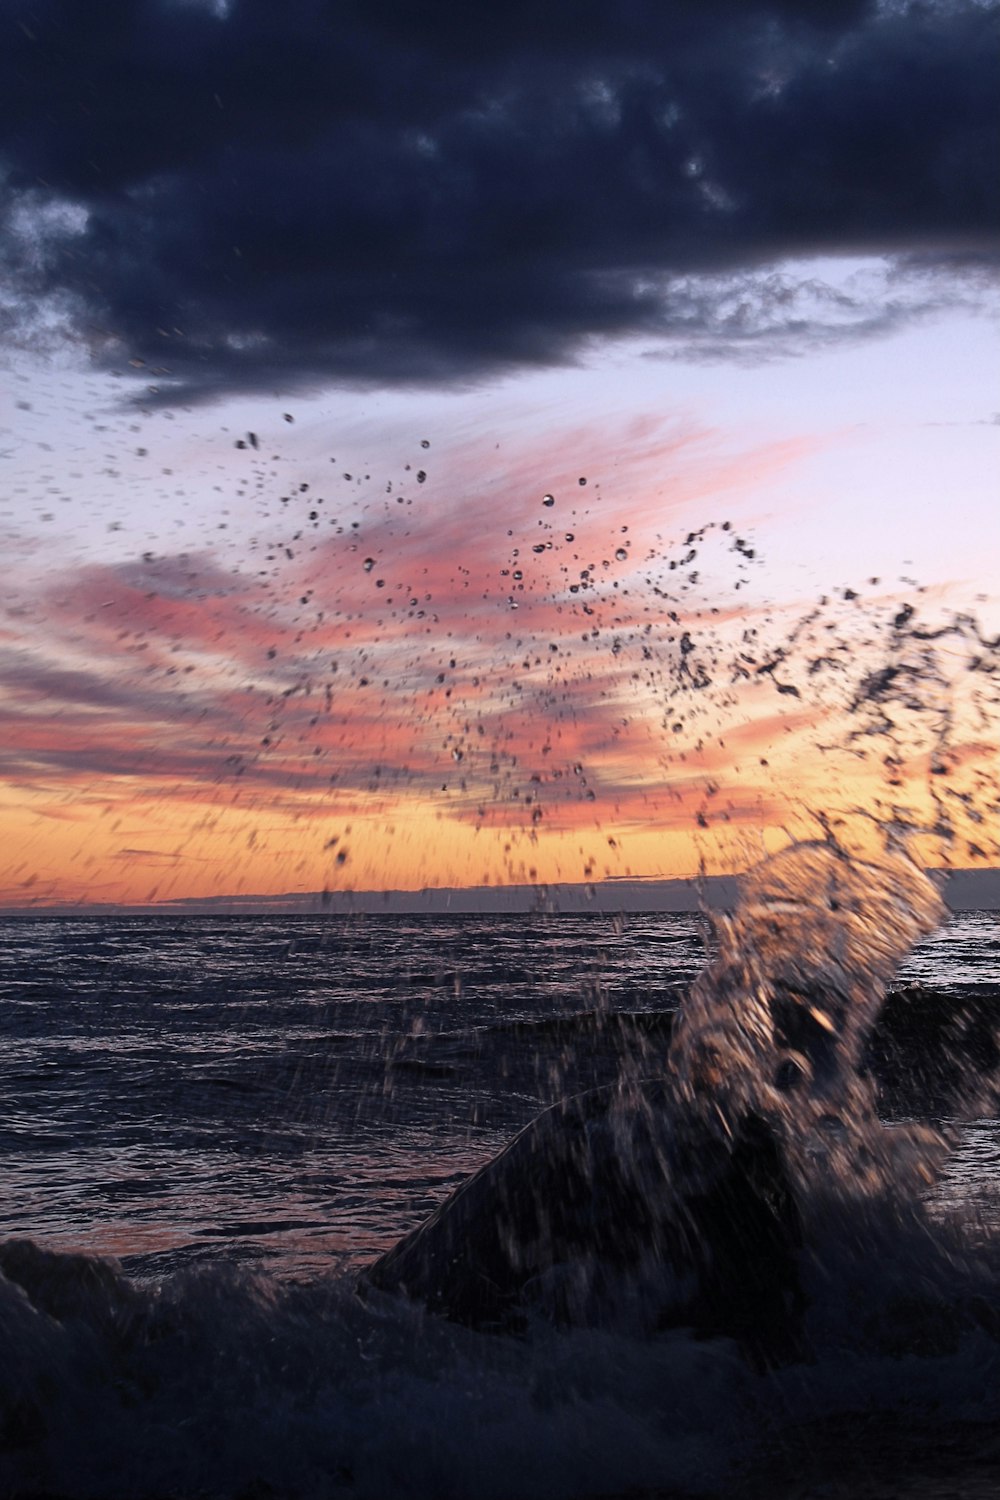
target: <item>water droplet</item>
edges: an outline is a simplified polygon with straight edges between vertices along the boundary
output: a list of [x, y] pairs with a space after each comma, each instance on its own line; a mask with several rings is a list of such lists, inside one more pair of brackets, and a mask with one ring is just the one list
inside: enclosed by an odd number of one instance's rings
[[364, 558], [363, 567], [365, 572], [370, 573], [373, 569], [375, 565], [375, 560], [370, 557]]
[[551, 494], [548, 493], [543, 496], [543, 506], [551, 508], [555, 503], [555, 497]]
[[573, 542], [575, 539], [575, 535], [571, 532], [565, 532], [565, 541], [569, 543]]
[[623, 547], [616, 548], [615, 557], [617, 561], [626, 561], [628, 557], [628, 551]]
[[430, 443], [428, 439], [423, 439], [420, 444], [421, 448], [426, 450], [430, 447]]
[[426, 472], [422, 470], [418, 470], [416, 476], [418, 483], [424, 483], [427, 477]]
[[577, 483], [581, 486], [585, 486], [587, 483], [586, 477], [580, 476]]

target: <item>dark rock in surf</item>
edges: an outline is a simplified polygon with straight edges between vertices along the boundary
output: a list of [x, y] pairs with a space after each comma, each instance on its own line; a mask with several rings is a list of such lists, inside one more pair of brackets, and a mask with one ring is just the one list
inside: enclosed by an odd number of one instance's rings
[[703, 1333], [730, 1333], [759, 1359], [777, 1358], [794, 1344], [793, 1321], [800, 1307], [795, 1258], [802, 1237], [794, 1198], [777, 1142], [762, 1119], [748, 1114], [725, 1144], [712, 1133], [675, 1128], [668, 1086], [662, 1080], [592, 1091], [555, 1105], [526, 1127], [500, 1155], [465, 1182], [434, 1214], [365, 1272], [361, 1285], [405, 1294], [447, 1318], [483, 1330], [518, 1332], [535, 1315], [566, 1325], [625, 1321], [648, 1329], [684, 1323]]

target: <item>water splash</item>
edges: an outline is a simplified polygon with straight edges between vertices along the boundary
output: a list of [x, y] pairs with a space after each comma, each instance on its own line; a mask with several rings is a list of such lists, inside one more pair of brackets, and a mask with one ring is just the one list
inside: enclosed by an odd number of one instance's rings
[[[395, 682], [372, 676], [367, 640], [345, 649], [346, 675], [411, 725], [426, 693], [441, 688], [448, 736], [421, 747], [421, 773], [352, 767], [361, 789], [394, 776], [429, 787], [461, 767], [454, 814], [538, 833], [596, 795], [591, 782], [626, 716], [653, 726], [659, 785], [680, 785], [678, 820], [709, 835], [730, 817], [711, 759], [716, 745], [770, 707], [774, 733], [809, 750], [809, 770], [790, 829], [819, 824], [827, 838], [793, 845], [746, 876], [739, 910], [716, 923], [717, 955], [689, 992], [667, 1053], [644, 1053], [652, 1083], [630, 1073], [612, 1092], [559, 1104], [466, 1186], [368, 1282], [412, 1295], [356, 1298], [352, 1283], [334, 1278], [296, 1289], [218, 1269], [137, 1286], [106, 1262], [46, 1254], [22, 1243], [0, 1247], [0, 1330], [10, 1351], [0, 1388], [0, 1481], [8, 1494], [94, 1495], [584, 1495], [651, 1485], [715, 1486], [725, 1465], [745, 1452], [756, 1419], [804, 1411], [786, 1375], [829, 1412], [862, 1399], [898, 1409], [897, 1362], [904, 1357], [922, 1412], [962, 1395], [960, 1414], [998, 1415], [986, 1395], [971, 1403], [968, 1370], [1000, 1369], [1000, 1266], [926, 1217], [922, 1199], [952, 1139], [947, 1125], [883, 1127], [864, 1052], [898, 962], [944, 915], [938, 891], [918, 865], [996, 855], [995, 731], [1000, 690], [1000, 645], [967, 613], [927, 622], [914, 606], [844, 590], [793, 619], [786, 610], [718, 610], [698, 575], [717, 544], [743, 568], [755, 551], [724, 522], [643, 560], [609, 538], [601, 560], [551, 584], [545, 560], [576, 541], [563, 515], [552, 545], [534, 542], [534, 584], [517, 549], [505, 556], [521, 613], [497, 696], [482, 707], [482, 673], [499, 665], [478, 642], [466, 661], [452, 644], [419, 650]], [[314, 660], [298, 617], [288, 626], [289, 658], [274, 674], [261, 772], [283, 730], [304, 768], [321, 748], [314, 690], [334, 701], [328, 624], [316, 615]], [[377, 561], [348, 537], [343, 605], [382, 627], [384, 605], [356, 592]], [[387, 616], [408, 639], [433, 603], [406, 581]], [[597, 692], [609, 706], [600, 743], [569, 732]], [[747, 801], [774, 789], [789, 761], [777, 755]], [[975, 1074], [958, 1103], [974, 1109], [992, 1078]], [[298, 608], [312, 610], [313, 574], [295, 575]], [[458, 1323], [517, 1329], [518, 1340], [477, 1332]], [[382, 559], [388, 521], [364, 540]], [[552, 746], [551, 727], [567, 727], [565, 753]]]
[[766, 1363], [796, 1357], [805, 1347], [806, 1281], [819, 1261], [843, 1264], [877, 1235], [924, 1227], [921, 1198], [948, 1143], [945, 1131], [915, 1124], [887, 1132], [876, 1112], [876, 1084], [862, 1066], [865, 1049], [898, 963], [945, 915], [935, 883], [901, 852], [887, 852], [876, 862], [855, 860], [830, 841], [789, 848], [749, 874], [735, 915], [717, 919], [718, 952], [682, 1002], [667, 1056], [643, 1059], [653, 1078], [624, 1077], [617, 1087], [579, 1096], [547, 1111], [368, 1272], [362, 1285], [405, 1293], [455, 1321], [493, 1329], [523, 1328], [532, 1315], [576, 1323], [652, 1328], [685, 1325], [737, 1337], [752, 1359]]
[[[874, 1082], [861, 1071], [862, 1054], [885, 999], [886, 985], [920, 937], [933, 931], [946, 914], [937, 886], [902, 853], [885, 854], [878, 862], [855, 860], [835, 844], [814, 842], [792, 847], [756, 868], [744, 879], [740, 903], [734, 915], [715, 917], [720, 954], [693, 986], [682, 1005], [668, 1055], [680, 1102], [717, 1131], [731, 1135], [740, 1116], [757, 1113], [780, 1138], [805, 1207], [821, 1188], [844, 1202], [893, 1192], [912, 1198], [914, 1182], [902, 1180], [903, 1159], [919, 1138], [915, 1130], [888, 1135], [878, 1120]], [[913, 1169], [925, 1184], [928, 1164], [919, 1153], [937, 1145], [938, 1136], [922, 1131]]]

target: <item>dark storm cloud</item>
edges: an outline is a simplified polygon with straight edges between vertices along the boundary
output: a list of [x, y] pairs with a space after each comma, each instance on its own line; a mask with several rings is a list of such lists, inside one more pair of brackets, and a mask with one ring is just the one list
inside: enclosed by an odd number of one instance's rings
[[[42, 0], [4, 5], [0, 51], [0, 170], [3, 174], [7, 291], [0, 304], [10, 338], [83, 337], [100, 360], [142, 359], [162, 389], [189, 396], [314, 381], [444, 381], [569, 358], [590, 339], [642, 332], [698, 340], [722, 352], [769, 336], [769, 293], [744, 290], [739, 326], [720, 327], [720, 308], [737, 278], [790, 257], [865, 251], [920, 259], [920, 268], [978, 266], [996, 245], [998, 112], [994, 88], [999, 12], [993, 4], [872, 4], [859, 0], [516, 0], [361, 0], [333, 5], [314, 0]], [[887, 325], [877, 307], [831, 325], [857, 333]], [[791, 317], [784, 341], [825, 325], [816, 311], [812, 324]]]

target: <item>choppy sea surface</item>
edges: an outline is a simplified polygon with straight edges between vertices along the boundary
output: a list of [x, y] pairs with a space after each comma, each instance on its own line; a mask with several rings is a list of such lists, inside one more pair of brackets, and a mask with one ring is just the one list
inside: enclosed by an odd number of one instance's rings
[[0, 1230], [62, 1247], [118, 1256], [130, 1270], [145, 1272], [216, 1257], [266, 1263], [280, 1276], [317, 1274], [342, 1259], [362, 1259], [391, 1243], [548, 1102], [615, 1076], [620, 1056], [595, 1023], [608, 1013], [668, 1011], [705, 960], [705, 936], [698, 916], [651, 917], [253, 918], [6, 919], [0, 926], [4, 966]]
[[[352, 1273], [393, 1244], [549, 1103], [627, 1074], [654, 1075], [665, 1055], [673, 1010], [714, 949], [710, 928], [697, 914], [377, 918], [29, 917], [0, 919], [0, 1238], [60, 1254], [19, 1283], [15, 1250], [8, 1297], [0, 1302], [0, 1495], [167, 1496], [567, 1496], [736, 1493], [734, 1474], [761, 1434], [854, 1412], [934, 1411], [942, 1421], [991, 1425], [1000, 1419], [1000, 1346], [985, 1315], [940, 1331], [931, 1316], [868, 1349], [832, 1337], [825, 1358], [764, 1376], [748, 1367], [728, 1340], [697, 1339], [675, 1329], [640, 1344], [607, 1329], [540, 1330], [529, 1340], [492, 1339], [390, 1299], [358, 1300]], [[1000, 1312], [992, 1246], [1000, 1225], [1000, 1123], [983, 1113], [958, 1126], [946, 1168], [927, 1190], [928, 1224], [958, 1224], [980, 1262], [970, 1270], [952, 1245], [955, 1278]], [[961, 912], [914, 950], [894, 983], [1000, 1006], [1000, 916]], [[910, 1236], [889, 1277], [904, 1302], [937, 1301]], [[64, 1256], [113, 1257], [121, 1271], [97, 1263]], [[921, 1116], [921, 1099], [908, 1097], [905, 1115]]]

